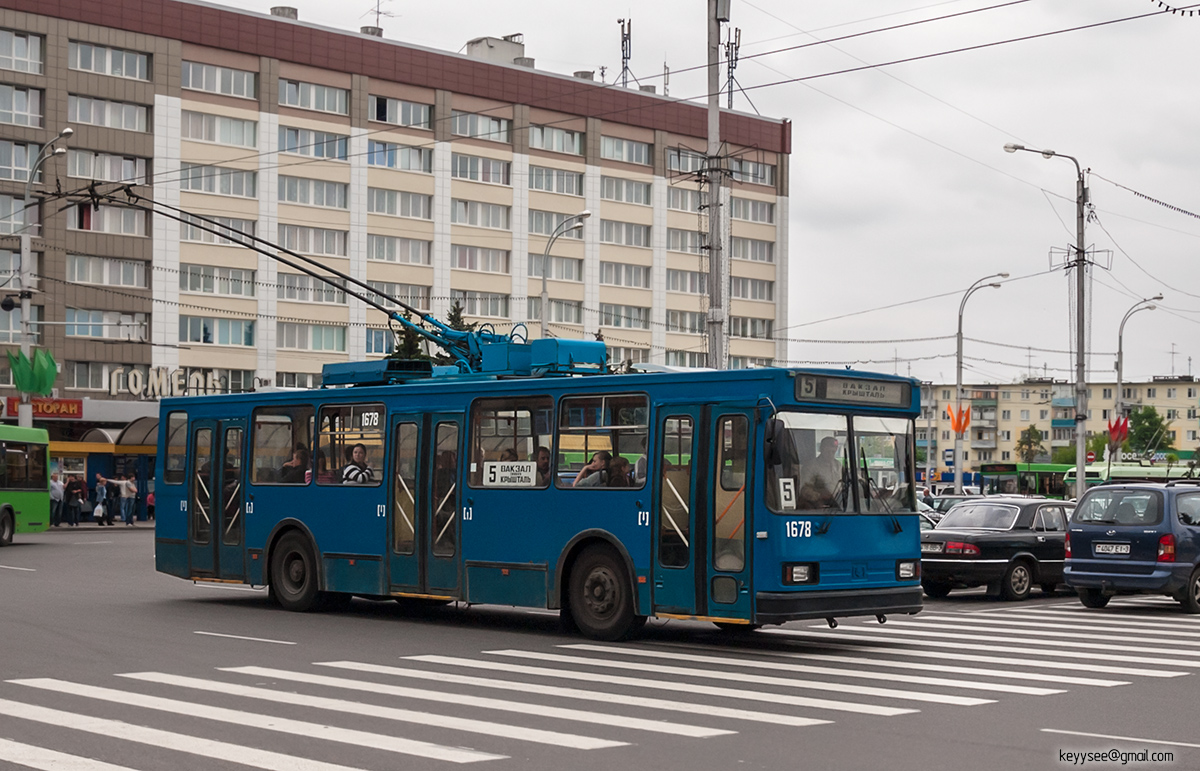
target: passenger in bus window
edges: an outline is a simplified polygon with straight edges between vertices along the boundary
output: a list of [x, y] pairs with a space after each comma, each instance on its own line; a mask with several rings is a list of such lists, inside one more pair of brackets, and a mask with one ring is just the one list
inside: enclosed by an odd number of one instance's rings
[[602, 487], [607, 484], [608, 476], [608, 468], [612, 458], [609, 452], [601, 450], [594, 453], [591, 462], [583, 467], [578, 473], [573, 483], [573, 487]]
[[632, 468], [627, 459], [619, 456], [612, 459], [609, 465], [607, 487], [630, 487], [634, 485], [631, 476], [632, 472]]
[[317, 480], [319, 484], [328, 484], [334, 482], [334, 477], [328, 466], [328, 459], [325, 450], [319, 450], [317, 456]]
[[551, 464], [551, 452], [546, 446], [539, 446], [536, 451], [534, 459], [537, 467], [538, 483], [539, 486], [547, 486], [550, 482], [552, 473]]
[[499, 460], [502, 462], [514, 462], [518, 460], [518, 456], [516, 450], [513, 448], [506, 448], [501, 454]]
[[374, 484], [373, 470], [366, 464], [367, 454], [366, 446], [360, 442], [352, 446], [350, 463], [343, 468], [342, 479], [342, 484]]
[[278, 482], [286, 484], [303, 484], [305, 480], [305, 473], [309, 466], [310, 456], [306, 447], [298, 446], [293, 452], [292, 460], [284, 463], [280, 469]]

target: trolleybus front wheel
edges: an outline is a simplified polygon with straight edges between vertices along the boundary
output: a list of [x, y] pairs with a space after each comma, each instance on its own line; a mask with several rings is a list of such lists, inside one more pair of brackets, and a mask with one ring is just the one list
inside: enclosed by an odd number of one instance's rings
[[270, 571], [270, 589], [273, 597], [284, 610], [303, 612], [315, 609], [320, 598], [316, 561], [312, 548], [307, 538], [295, 531], [284, 535], [272, 551]]
[[627, 573], [618, 556], [610, 546], [590, 546], [581, 554], [572, 567], [569, 605], [572, 619], [584, 636], [607, 641], [624, 639], [640, 629], [645, 624], [645, 617], [635, 615], [632, 589]]

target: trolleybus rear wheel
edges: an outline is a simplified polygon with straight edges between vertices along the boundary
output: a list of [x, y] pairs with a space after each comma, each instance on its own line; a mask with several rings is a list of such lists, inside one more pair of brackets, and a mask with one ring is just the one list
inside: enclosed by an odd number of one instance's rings
[[6, 546], [12, 543], [15, 528], [13, 515], [11, 511], [6, 510], [0, 513], [0, 546]]
[[569, 606], [574, 623], [584, 635], [596, 639], [611, 641], [623, 639], [643, 626], [646, 618], [635, 615], [632, 589], [625, 569], [615, 551], [609, 546], [591, 546], [581, 554], [572, 567]]
[[282, 537], [272, 552], [270, 574], [272, 595], [284, 610], [303, 612], [315, 609], [320, 598], [316, 561], [312, 548], [307, 538], [294, 531]]

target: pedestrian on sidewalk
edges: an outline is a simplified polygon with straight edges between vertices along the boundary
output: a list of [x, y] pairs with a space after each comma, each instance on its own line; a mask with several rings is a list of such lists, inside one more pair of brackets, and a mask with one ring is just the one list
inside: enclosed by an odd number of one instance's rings
[[137, 488], [136, 477], [131, 474], [126, 477], [119, 482], [121, 513], [126, 526], [134, 526], [134, 522], [136, 514], [136, 506]]
[[59, 474], [53, 473], [50, 478], [49, 492], [50, 502], [50, 519], [52, 527], [60, 527], [62, 519], [64, 494], [65, 487], [59, 478]]
[[78, 525], [80, 512], [85, 493], [83, 484], [77, 476], [69, 474], [64, 491], [64, 501], [67, 525], [74, 527]]
[[116, 480], [110, 478], [105, 480], [104, 492], [105, 496], [105, 521], [108, 526], [114, 526], [114, 518], [120, 510], [121, 488]]
[[152, 521], [155, 519], [155, 492], [151, 492], [147, 494], [146, 500], [148, 519]]

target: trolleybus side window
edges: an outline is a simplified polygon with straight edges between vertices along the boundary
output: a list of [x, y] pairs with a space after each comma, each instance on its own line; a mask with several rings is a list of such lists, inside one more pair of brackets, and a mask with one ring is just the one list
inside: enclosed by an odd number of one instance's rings
[[818, 510], [828, 512], [849, 511], [854, 508], [848, 465], [848, 434], [847, 419], [842, 416], [784, 411], [776, 414], [784, 429], [776, 435], [778, 465], [767, 465], [765, 497], [768, 508], [778, 513]]
[[686, 567], [689, 562], [691, 491], [691, 466], [693, 447], [693, 420], [689, 417], [667, 417], [663, 424], [661, 469], [662, 487], [660, 494], [662, 511], [659, 538], [659, 563], [666, 567]]
[[747, 454], [748, 421], [744, 415], [723, 416], [718, 420], [717, 434], [716, 473], [714, 478], [713, 537], [713, 566], [716, 570], [736, 572], [745, 567], [744, 547], [746, 510]]
[[905, 419], [865, 416], [853, 417], [856, 443], [858, 468], [855, 475], [859, 479], [862, 512], [867, 513], [911, 512], [916, 511], [913, 484], [912, 422]]
[[648, 436], [648, 399], [645, 395], [625, 394], [564, 398], [561, 403], [558, 433], [557, 486], [567, 488], [642, 488], [645, 482], [645, 473], [638, 475], [639, 460], [644, 470]]
[[166, 460], [164, 468], [164, 483], [174, 485], [183, 483], [186, 478], [186, 455], [188, 418], [186, 412], [170, 412], [167, 419], [166, 440]]
[[222, 542], [227, 545], [240, 545], [242, 524], [240, 518], [242, 507], [242, 477], [243, 429], [239, 427], [225, 428], [225, 436], [224, 463], [222, 481], [222, 504], [224, 512]]
[[31, 444], [10, 441], [5, 443], [5, 488], [12, 489], [45, 490], [49, 487], [46, 472], [46, 445]]
[[544, 488], [548, 486], [552, 472], [551, 460], [553, 400], [548, 396], [476, 400], [472, 410], [470, 471], [469, 481], [470, 487]]
[[254, 425], [252, 467], [252, 483], [257, 484], [307, 484], [311, 471], [312, 428], [314, 411], [312, 405], [293, 405], [256, 409], [253, 414]]
[[366, 404], [326, 405], [320, 409], [319, 446], [316, 459], [318, 484], [377, 486], [382, 483], [386, 418], [385, 408], [381, 403]]
[[419, 431], [416, 423], [398, 423], [395, 430], [393, 497], [395, 509], [394, 524], [394, 552], [398, 554], [414, 554], [416, 538], [415, 528], [417, 507], [415, 497], [418, 493], [417, 478], [418, 444]]
[[459, 429], [457, 423], [445, 422], [437, 424], [435, 436], [435, 461], [433, 477], [432, 553], [437, 556], [454, 556], [457, 544], [457, 521]]
[[212, 523], [212, 495], [213, 471], [211, 462], [212, 452], [212, 428], [200, 428], [194, 432], [192, 452], [194, 480], [192, 486], [192, 499], [189, 507], [192, 525], [191, 530], [193, 543], [202, 545], [210, 542]]

